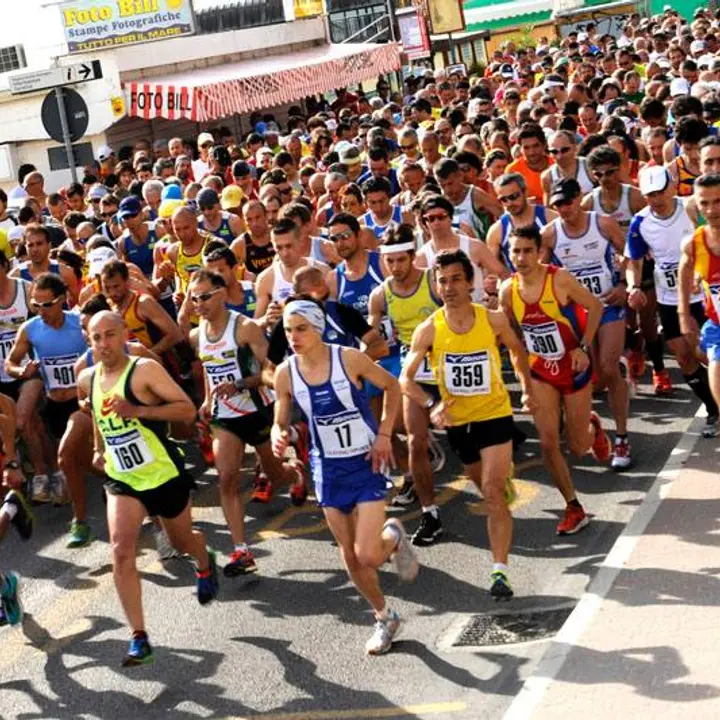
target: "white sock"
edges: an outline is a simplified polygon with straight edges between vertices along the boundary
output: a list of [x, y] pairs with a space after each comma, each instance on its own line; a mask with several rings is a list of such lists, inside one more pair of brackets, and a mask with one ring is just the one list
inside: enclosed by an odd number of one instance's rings
[[499, 571], [501, 571], [507, 574], [508, 570], [508, 565], [503, 563], [493, 563], [492, 570], [492, 572]]
[[434, 518], [438, 518], [439, 513], [439, 509], [437, 505], [433, 504], [429, 506], [423, 506], [422, 508], [422, 512], [424, 513], [428, 512], [432, 514]]
[[18, 510], [17, 506], [15, 504], [6, 502], [0, 506], [0, 515], [6, 515], [10, 521], [15, 517]]
[[384, 531], [390, 531], [394, 535], [395, 539], [395, 549], [398, 546], [401, 538], [401, 534], [399, 528], [393, 523], [386, 523], [384, 527]]
[[237, 543], [239, 544], [235, 544], [234, 549], [236, 551], [244, 551], [244, 552], [248, 551], [248, 547], [246, 543]]
[[387, 620], [389, 612], [387, 606], [385, 606], [381, 611], [377, 611], [375, 612], [375, 616], [377, 620]]

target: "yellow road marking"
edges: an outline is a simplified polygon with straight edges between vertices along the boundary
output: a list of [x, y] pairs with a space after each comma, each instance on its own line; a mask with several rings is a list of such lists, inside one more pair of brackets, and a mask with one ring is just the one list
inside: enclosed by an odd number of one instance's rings
[[275, 714], [265, 714], [228, 718], [228, 720], [360, 720], [366, 718], [388, 718], [405, 717], [421, 713], [425, 715], [440, 714], [448, 714], [467, 710], [467, 704], [463, 702], [445, 702], [439, 703], [424, 704], [368, 709], [324, 711], [309, 711]]

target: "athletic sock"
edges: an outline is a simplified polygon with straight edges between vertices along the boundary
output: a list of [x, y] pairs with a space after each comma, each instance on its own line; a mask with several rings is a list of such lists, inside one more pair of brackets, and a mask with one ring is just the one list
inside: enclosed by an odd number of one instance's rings
[[615, 441], [617, 445], [620, 442], [627, 442], [628, 438], [628, 434], [626, 433], [620, 434], [622, 433], [616, 433], [616, 437]]
[[6, 515], [11, 522], [18, 510], [17, 506], [12, 503], [4, 502], [0, 507], [0, 515]]
[[234, 550], [237, 552], [246, 552], [248, 551], [248, 547], [246, 543], [239, 543], [234, 545]]
[[135, 639], [143, 639], [147, 640], [147, 633], [144, 631], [134, 631], [132, 634], [132, 638]]
[[387, 605], [380, 611], [376, 611], [375, 614], [376, 619], [382, 621], [387, 620], [389, 615], [389, 611]]
[[655, 372], [659, 373], [665, 370], [663, 355], [663, 342], [659, 337], [654, 340], [646, 343], [648, 355], [652, 363]]
[[492, 568], [492, 572], [500, 571], [506, 574], [507, 574], [508, 570], [508, 565], [504, 563], [493, 563]]
[[625, 340], [625, 347], [632, 351], [642, 351], [642, 336], [639, 331], [626, 327]]
[[707, 368], [701, 364], [692, 374], [685, 374], [683, 377], [694, 393], [706, 407], [709, 416], [718, 416], [718, 407], [713, 397], [709, 386]]
[[437, 519], [439, 515], [439, 510], [438, 505], [434, 504], [429, 506], [423, 506], [422, 509], [423, 514], [428, 512], [433, 515], [433, 517]]

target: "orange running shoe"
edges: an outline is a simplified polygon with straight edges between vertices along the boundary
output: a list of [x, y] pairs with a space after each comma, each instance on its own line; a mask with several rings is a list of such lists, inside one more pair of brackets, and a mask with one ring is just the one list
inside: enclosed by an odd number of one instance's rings
[[609, 460], [612, 450], [612, 446], [609, 438], [602, 428], [601, 420], [595, 411], [591, 412], [590, 421], [594, 430], [594, 437], [592, 445], [592, 454], [596, 461], [605, 463]]
[[653, 371], [653, 382], [655, 395], [661, 395], [659, 396], [672, 394], [674, 390], [669, 372], [666, 368], [659, 372]]
[[628, 352], [627, 357], [629, 365], [629, 369], [632, 376], [635, 381], [641, 378], [644, 374], [646, 370], [646, 362], [644, 353], [640, 350], [632, 350]]
[[269, 503], [272, 497], [273, 489], [272, 484], [266, 474], [262, 472], [258, 472], [255, 478], [252, 499], [251, 497], [252, 502], [257, 502], [265, 504]]
[[205, 461], [208, 466], [214, 465], [214, 455], [212, 447], [212, 437], [209, 426], [203, 422], [198, 422], [197, 425], [199, 447], [203, 455]]
[[571, 535], [577, 533], [589, 524], [589, 520], [583, 508], [571, 505], [567, 505], [565, 509], [563, 518], [557, 526], [557, 535]]

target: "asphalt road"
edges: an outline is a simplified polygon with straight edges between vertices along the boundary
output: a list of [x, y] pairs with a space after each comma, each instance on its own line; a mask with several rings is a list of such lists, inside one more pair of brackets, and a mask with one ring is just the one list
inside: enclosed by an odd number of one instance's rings
[[[333, 720], [368, 718], [408, 718], [442, 720], [499, 718], [548, 645], [543, 641], [491, 647], [452, 648], [452, 634], [468, 615], [498, 611], [486, 590], [490, 565], [482, 502], [452, 459], [438, 480], [446, 536], [437, 546], [420, 550], [421, 572], [414, 586], [400, 586], [390, 566], [381, 573], [384, 588], [406, 621], [390, 655], [368, 659], [362, 649], [372, 630], [372, 616], [347, 579], [317, 507], [292, 508], [283, 496], [266, 506], [248, 505], [248, 528], [260, 570], [254, 578], [223, 581], [219, 601], [201, 608], [194, 597], [192, 569], [185, 560], [159, 562], [150, 532], [145, 532], [138, 562], [144, 573], [144, 600], [147, 625], [155, 651], [155, 664], [125, 671], [119, 665], [127, 646], [128, 632], [114, 591], [99, 480], [92, 480], [91, 520], [97, 540], [85, 549], [71, 551], [64, 548], [64, 532], [70, 517], [68, 508], [37, 508], [38, 528], [32, 541], [22, 544], [11, 536], [0, 551], [0, 563], [21, 573], [26, 614], [22, 627], [0, 629], [0, 716], [4, 718], [101, 718], [109, 720], [172, 718], [254, 718], [266, 720]], [[519, 498], [514, 509], [515, 529], [511, 576], [517, 598], [500, 609], [524, 610], [574, 606], [698, 408], [692, 394], [681, 384], [671, 398], [656, 399], [646, 383], [632, 402], [631, 438], [635, 468], [617, 475], [587, 459], [572, 468], [580, 498], [592, 518], [589, 527], [575, 537], [558, 538], [554, 531], [563, 506], [538, 458], [538, 445], [528, 419], [520, 416], [521, 426], [531, 435], [516, 456]], [[212, 472], [201, 477], [194, 516], [216, 549], [226, 554], [230, 549]], [[419, 513], [413, 508], [398, 515], [413, 529]], [[603, 418], [609, 417], [604, 400], [595, 403]]]

